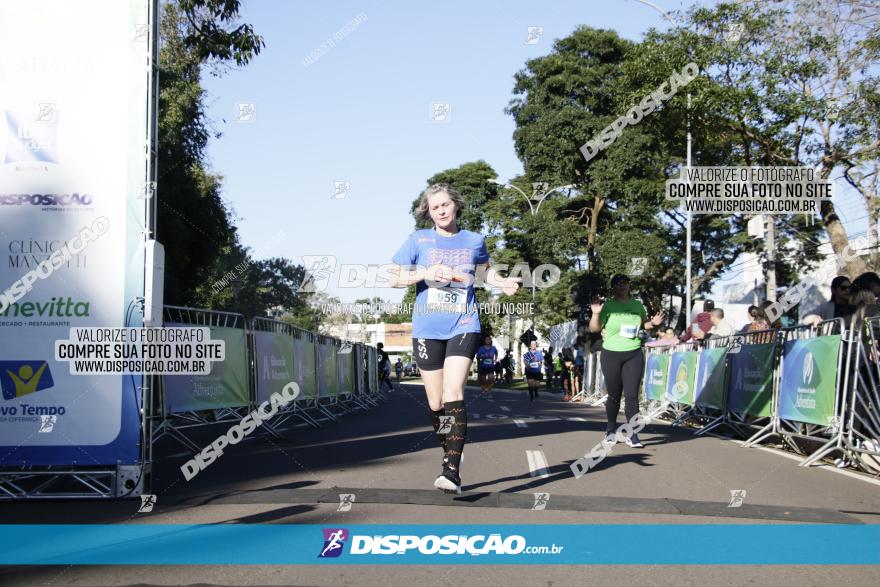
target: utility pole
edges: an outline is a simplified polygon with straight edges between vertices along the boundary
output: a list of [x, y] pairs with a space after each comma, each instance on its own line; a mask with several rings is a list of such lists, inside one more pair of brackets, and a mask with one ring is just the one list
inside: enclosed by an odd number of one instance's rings
[[774, 215], [768, 213], [767, 218], [767, 229], [765, 246], [767, 251], [767, 257], [766, 294], [766, 299], [773, 302], [776, 302], [776, 277], [775, 254], [775, 226]]

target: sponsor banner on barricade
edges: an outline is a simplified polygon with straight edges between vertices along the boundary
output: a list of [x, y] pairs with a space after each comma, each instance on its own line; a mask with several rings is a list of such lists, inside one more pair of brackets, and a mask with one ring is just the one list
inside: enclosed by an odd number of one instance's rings
[[[164, 376], [166, 410], [170, 413], [175, 413], [247, 406], [250, 400], [249, 385], [249, 371], [246, 334], [244, 329], [221, 327], [211, 327], [211, 339], [220, 339], [225, 341], [226, 361], [213, 363], [210, 374], [206, 375], [168, 375]], [[166, 323], [166, 326], [190, 326], [184, 324]]]
[[364, 378], [364, 347], [359, 344], [355, 345], [353, 354], [354, 356], [355, 384], [357, 392], [361, 393], [365, 391]]
[[335, 397], [338, 392], [337, 369], [336, 362], [337, 350], [333, 342], [329, 340], [323, 344], [320, 340], [316, 343], [317, 355], [317, 363], [316, 367], [318, 384], [318, 398]]
[[43, 0], [6, 0], [0, 3], [0, 232], [0, 384], [0, 468], [77, 464], [90, 467], [140, 462], [140, 374], [72, 374], [68, 363], [55, 361], [55, 341], [69, 338], [70, 328], [141, 326], [140, 313], [132, 310], [144, 293], [144, 241], [148, 201], [142, 197], [146, 178], [145, 147], [147, 143], [149, 90], [147, 63], [149, 36], [135, 40], [135, 27], [149, 21], [147, 0], [92, 0], [88, 2], [62, 2]]
[[694, 384], [698, 355], [697, 351], [682, 351], [675, 353], [671, 356], [668, 377], [666, 397], [669, 401], [686, 405], [692, 405], [694, 400]]
[[779, 415], [781, 419], [826, 426], [832, 423], [835, 413], [835, 395], [841, 337], [836, 335], [806, 339], [785, 341], [783, 348], [783, 367], [780, 380]]
[[254, 344], [256, 376], [256, 400], [258, 404], [268, 400], [273, 392], [281, 393], [283, 389], [290, 381], [294, 381], [294, 339], [288, 334], [277, 332], [256, 330], [254, 334]]
[[379, 390], [378, 375], [378, 355], [377, 350], [373, 347], [367, 347], [368, 358], [367, 367], [367, 373], [369, 384], [369, 388], [371, 392], [376, 392]]
[[338, 386], [339, 393], [349, 393], [354, 390], [353, 371], [353, 359], [352, 348], [348, 347], [348, 352], [339, 352], [346, 349], [337, 349], [336, 366]]
[[315, 400], [318, 396], [318, 389], [315, 354], [316, 354], [315, 343], [305, 338], [294, 338], [293, 345], [294, 371], [294, 380], [299, 386], [301, 391], [299, 398], [303, 400]]
[[708, 348], [700, 351], [698, 363], [694, 402], [696, 406], [710, 408], [719, 410], [723, 409], [724, 399], [724, 392], [726, 381], [726, 364], [725, 357], [727, 348]]
[[[369, 525], [241, 524], [168, 525], [154, 524], [104, 524], [32, 525], [2, 524], [0, 534], [5, 546], [0, 552], [0, 565], [341, 565], [374, 564], [439, 565], [550, 564], [581, 565], [598, 564], [633, 565], [646, 564], [713, 565], [726, 564], [807, 565], [880, 564], [880, 525], [828, 524], [677, 524], [597, 525], [561, 524], [447, 524]], [[700, 548], [620, 548], [635, 535], [646, 544], [698, 544]], [[585, 549], [583, 543], [584, 536], [603, 536]]]
[[645, 385], [645, 396], [648, 401], [662, 401], [666, 390], [670, 356], [667, 354], [649, 354], [647, 358]]
[[728, 411], [736, 413], [742, 413], [758, 417], [767, 417], [771, 416], [775, 344], [771, 343], [740, 346], [738, 352], [730, 355], [730, 369], [728, 403]]

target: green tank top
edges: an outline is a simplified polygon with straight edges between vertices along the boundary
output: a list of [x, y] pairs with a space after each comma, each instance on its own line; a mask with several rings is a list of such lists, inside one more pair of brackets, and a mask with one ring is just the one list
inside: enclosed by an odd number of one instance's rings
[[638, 301], [632, 298], [626, 302], [621, 302], [612, 299], [605, 303], [600, 313], [600, 321], [605, 331], [602, 345], [604, 350], [619, 352], [632, 351], [640, 348], [642, 343], [637, 334], [646, 320], [646, 312], [644, 306]]

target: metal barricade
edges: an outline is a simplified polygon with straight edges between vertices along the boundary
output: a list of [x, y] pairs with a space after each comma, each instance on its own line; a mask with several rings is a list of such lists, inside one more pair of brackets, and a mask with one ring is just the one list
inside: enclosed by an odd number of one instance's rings
[[[293, 381], [299, 386], [300, 394], [297, 399], [279, 410], [273, 418], [262, 423], [268, 430], [277, 433], [283, 426], [293, 419], [298, 419], [312, 427], [320, 427], [320, 423], [310, 414], [307, 397], [304, 391], [306, 379], [303, 372], [303, 363], [296, 347], [296, 342], [312, 334], [289, 323], [262, 317], [254, 317], [251, 322], [251, 334], [253, 354], [253, 382], [255, 393], [255, 404], [259, 405], [268, 399], [271, 392], [278, 391], [276, 381]], [[279, 379], [279, 370], [283, 370], [284, 376]], [[275, 351], [270, 355], [263, 353], [269, 350]]]
[[[202, 390], [180, 401], [177, 393], [189, 385], [203, 384], [208, 377], [217, 377], [214, 371], [220, 363], [215, 363], [210, 376], [160, 376], [157, 397], [158, 404], [153, 416], [160, 421], [153, 428], [152, 435], [153, 443], [165, 436], [169, 436], [195, 453], [202, 449], [186, 436], [185, 429], [223, 423], [232, 424], [238, 422], [253, 408], [253, 398], [247, 348], [247, 331], [245, 318], [240, 314], [203, 309], [172, 306], [164, 306], [164, 326], [186, 325], [211, 327], [214, 333], [221, 329], [225, 332], [240, 330], [245, 341], [244, 360], [245, 373], [232, 389], [223, 389], [219, 394], [209, 390]], [[169, 391], [169, 377], [182, 378], [174, 381], [174, 392]], [[198, 399], [206, 394], [210, 399]], [[230, 349], [227, 349], [227, 363]], [[220, 381], [221, 387], [226, 382]]]
[[843, 318], [821, 322], [817, 327], [801, 326], [780, 330], [777, 340], [779, 344], [776, 368], [774, 370], [774, 382], [770, 422], [744, 443], [744, 447], [753, 446], [773, 436], [779, 436], [784, 443], [800, 454], [804, 452], [794, 439], [810, 440], [824, 443], [802, 462], [801, 466], [808, 466], [834, 450], [842, 449], [844, 397], [849, 381], [851, 341], [846, 337]]
[[862, 324], [853, 324], [852, 348], [853, 352], [852, 385], [846, 402], [848, 414], [845, 419], [846, 429], [844, 439], [844, 448], [852, 460], [862, 469], [873, 474], [880, 474], [880, 316], [867, 318]]

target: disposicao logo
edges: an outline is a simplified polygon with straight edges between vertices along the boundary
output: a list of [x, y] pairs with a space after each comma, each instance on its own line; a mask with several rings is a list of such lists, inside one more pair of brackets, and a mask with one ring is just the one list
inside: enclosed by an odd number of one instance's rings
[[0, 361], [0, 384], [4, 399], [9, 400], [52, 387], [54, 384], [48, 362], [41, 360], [35, 361]]
[[342, 553], [345, 542], [348, 538], [349, 534], [348, 530], [343, 528], [325, 528], [323, 531], [324, 538], [323, 547], [317, 558], [332, 558], [339, 557]]

